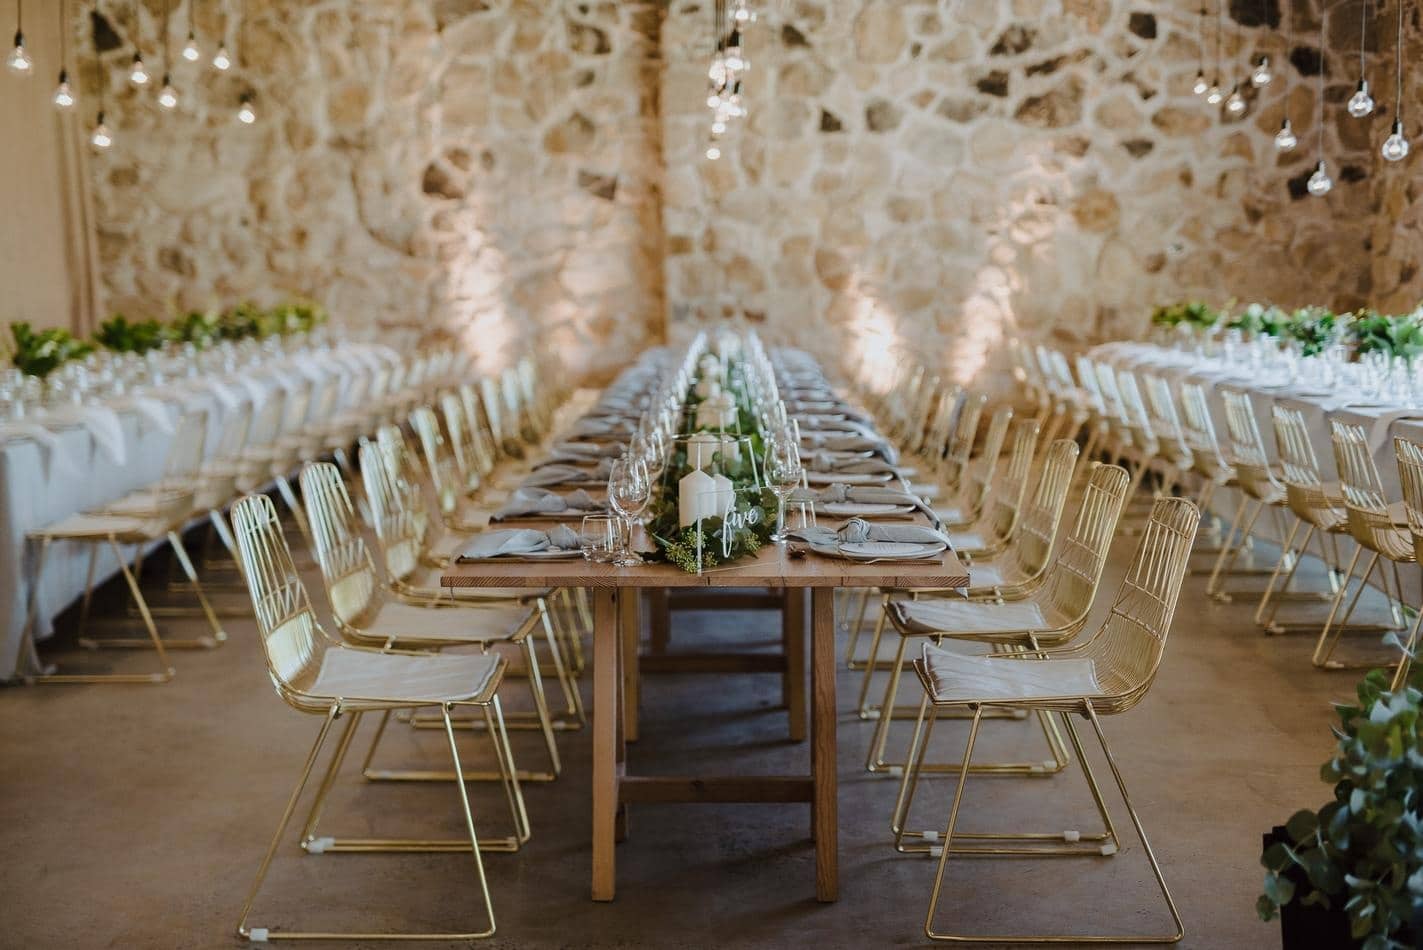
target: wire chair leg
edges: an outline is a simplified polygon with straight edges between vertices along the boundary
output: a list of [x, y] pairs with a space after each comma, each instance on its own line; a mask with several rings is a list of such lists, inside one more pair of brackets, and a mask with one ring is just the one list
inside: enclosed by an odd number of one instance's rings
[[[1316, 667], [1336, 670], [1350, 668], [1344, 664], [1333, 660], [1332, 656], [1355, 608], [1367, 585], [1368, 580], [1377, 566], [1379, 558], [1378, 552], [1371, 552], [1366, 568], [1362, 574], [1346, 609], [1338, 624], [1332, 624], [1335, 613], [1333, 609], [1321, 633], [1312, 657], [1312, 662]], [[1351, 562], [1350, 573], [1364, 549], [1358, 546]], [[1335, 605], [1335, 609], [1346, 597], [1347, 583]]]
[[865, 720], [875, 718], [868, 701], [872, 678], [879, 665], [879, 652], [887, 620], [889, 597], [886, 593], [880, 596], [880, 609], [870, 643], [868, 657], [864, 664], [864, 672], [857, 705], [857, 713], [860, 719]]
[[[891, 765], [884, 760], [884, 755], [898, 692], [901, 673], [908, 644], [909, 638], [901, 634], [892, 665], [866, 760], [866, 771], [877, 774], [882, 773], [894, 774], [899, 767]], [[872, 670], [867, 670], [867, 677]]]

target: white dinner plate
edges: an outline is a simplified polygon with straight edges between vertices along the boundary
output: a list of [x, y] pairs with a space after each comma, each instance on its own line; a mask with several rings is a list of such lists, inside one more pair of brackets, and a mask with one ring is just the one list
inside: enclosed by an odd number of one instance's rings
[[833, 484], [837, 483], [851, 485], [883, 484], [889, 482], [893, 476], [888, 473], [843, 473], [807, 471], [806, 476], [808, 482], [816, 484]]
[[946, 548], [944, 544], [897, 542], [842, 542], [837, 548], [846, 557], [864, 559], [892, 558], [896, 559], [921, 558], [930, 558], [941, 554]]
[[910, 514], [916, 509], [911, 505], [899, 505], [888, 503], [827, 502], [817, 506], [818, 510], [825, 514], [844, 517], [858, 517], [884, 515], [903, 515]]

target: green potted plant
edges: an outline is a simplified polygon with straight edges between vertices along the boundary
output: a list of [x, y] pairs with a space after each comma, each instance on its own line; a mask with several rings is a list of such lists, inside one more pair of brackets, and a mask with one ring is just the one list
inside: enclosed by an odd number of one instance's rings
[[76, 338], [66, 330], [55, 328], [35, 331], [28, 322], [14, 322], [10, 327], [15, 349], [10, 357], [14, 366], [28, 375], [43, 378], [58, 367], [71, 360], [86, 357], [93, 349], [92, 345]]
[[1364, 950], [1399, 950], [1416, 946], [1423, 937], [1423, 769], [1423, 717], [1419, 675], [1412, 675], [1404, 688], [1390, 692], [1388, 674], [1377, 669], [1369, 673], [1357, 688], [1357, 704], [1339, 704], [1335, 755], [1321, 768], [1321, 779], [1332, 786], [1332, 799], [1317, 811], [1301, 810], [1266, 837], [1261, 862], [1265, 868], [1264, 891], [1256, 903], [1260, 917], [1268, 921], [1280, 916], [1284, 950], [1360, 947]]

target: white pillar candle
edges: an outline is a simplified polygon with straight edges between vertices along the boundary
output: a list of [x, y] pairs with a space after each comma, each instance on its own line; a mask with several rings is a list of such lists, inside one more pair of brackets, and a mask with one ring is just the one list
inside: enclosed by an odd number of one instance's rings
[[735, 494], [732, 482], [725, 476], [717, 474], [711, 476], [714, 487], [713, 512], [715, 516], [724, 518], [729, 508], [733, 506], [735, 501]]
[[721, 447], [720, 437], [707, 432], [699, 432], [687, 439], [687, 463], [696, 469], [700, 470], [711, 464], [714, 455]]
[[734, 436], [727, 435], [723, 437], [723, 441], [721, 447], [721, 452], [723, 461], [728, 464], [738, 464], [741, 460], [741, 450], [739, 438]]
[[717, 487], [712, 477], [699, 469], [695, 469], [679, 480], [678, 503], [678, 518], [680, 527], [686, 527], [694, 524], [714, 512], [714, 499]]

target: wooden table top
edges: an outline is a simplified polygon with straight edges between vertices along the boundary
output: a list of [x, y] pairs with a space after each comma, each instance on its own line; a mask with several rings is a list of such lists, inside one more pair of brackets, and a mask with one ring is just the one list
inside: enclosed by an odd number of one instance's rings
[[451, 565], [444, 569], [440, 583], [446, 587], [710, 588], [723, 587], [773, 587], [806, 588], [827, 587], [960, 588], [969, 586], [969, 571], [950, 551], [934, 560], [869, 563], [832, 558], [810, 552], [801, 558], [789, 557], [784, 546], [769, 544], [754, 557], [692, 575], [671, 564], [649, 563], [625, 568], [588, 562], [580, 558], [540, 561], [489, 560]]

